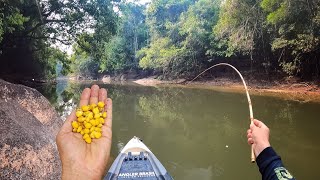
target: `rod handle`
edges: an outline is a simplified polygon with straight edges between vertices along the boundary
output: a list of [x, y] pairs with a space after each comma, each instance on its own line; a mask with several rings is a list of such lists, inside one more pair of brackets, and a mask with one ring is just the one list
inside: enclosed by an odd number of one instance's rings
[[252, 144], [251, 146], [251, 163], [255, 163], [256, 159], [253, 148]]

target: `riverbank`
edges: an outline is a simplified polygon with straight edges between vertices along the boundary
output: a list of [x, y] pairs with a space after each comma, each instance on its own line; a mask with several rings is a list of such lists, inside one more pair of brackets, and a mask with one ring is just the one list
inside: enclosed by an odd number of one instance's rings
[[[315, 82], [302, 82], [292, 78], [287, 78], [280, 81], [269, 81], [253, 79], [247, 81], [247, 85], [249, 90], [249, 93], [253, 95], [270, 96], [282, 98], [284, 99], [302, 102], [315, 102], [320, 103], [320, 86]], [[184, 79], [170, 80], [172, 81], [163, 80], [159, 80], [154, 77], [150, 77], [146, 78], [133, 80], [134, 83], [145, 86], [173, 86], [191, 88], [210, 89], [220, 91], [225, 91], [239, 93], [243, 93], [244, 89], [243, 85], [239, 78], [232, 79], [230, 78], [223, 78], [205, 79], [197, 81], [188, 81]]]

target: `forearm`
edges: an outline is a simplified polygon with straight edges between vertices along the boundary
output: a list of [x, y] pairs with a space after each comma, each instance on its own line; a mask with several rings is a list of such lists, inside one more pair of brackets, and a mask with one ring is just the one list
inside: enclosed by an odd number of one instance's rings
[[282, 163], [280, 156], [278, 156], [272, 147], [267, 147], [261, 152], [257, 158], [257, 165], [259, 166], [259, 170], [262, 175], [262, 179], [265, 180], [277, 180], [283, 178], [285, 178], [289, 180], [294, 180], [294, 178], [286, 169]]

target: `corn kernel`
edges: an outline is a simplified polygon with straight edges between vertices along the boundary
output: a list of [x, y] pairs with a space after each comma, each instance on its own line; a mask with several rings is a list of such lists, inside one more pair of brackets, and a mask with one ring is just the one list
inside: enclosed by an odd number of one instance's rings
[[98, 126], [100, 124], [100, 120], [98, 119], [96, 119], [95, 122], [95, 126]]
[[85, 139], [89, 137], [90, 137], [86, 132], [83, 136], [83, 139]]
[[87, 124], [86, 122], [85, 127], [88, 129], [92, 127], [92, 124], [88, 123]]
[[101, 102], [97, 102], [99, 103], [97, 104], [99, 108], [103, 108], [105, 106], [104, 102], [100, 101]]
[[101, 128], [95, 127], [95, 131], [98, 132], [102, 132]]
[[106, 118], [107, 117], [107, 113], [105, 112], [103, 112], [102, 115], [103, 118]]
[[90, 129], [90, 133], [94, 131], [95, 129], [95, 127], [91, 127]]
[[93, 140], [89, 137], [88, 136], [85, 140], [89, 145], [92, 141]]
[[100, 112], [98, 108], [94, 108], [93, 111], [94, 114], [99, 114]]
[[101, 137], [102, 136], [101, 132], [95, 132], [94, 135], [96, 139], [97, 137], [97, 139]]
[[81, 117], [83, 115], [83, 111], [79, 110], [77, 112], [76, 110], [76, 115], [77, 117]]
[[77, 132], [77, 129], [75, 128], [74, 127], [72, 131], [74, 132]]
[[82, 110], [86, 112], [87, 111], [89, 111], [89, 107], [85, 105], [83, 107], [82, 105]]
[[72, 123], [72, 127], [77, 129], [79, 126], [78, 122], [74, 121]]
[[83, 129], [82, 131], [81, 129], [80, 134], [83, 135], [85, 134]]
[[99, 108], [99, 110], [101, 113], [104, 109], [105, 108]]
[[95, 137], [96, 132], [94, 131], [90, 133], [90, 137], [92, 138], [96, 138]]
[[92, 109], [96, 107], [97, 105], [93, 103], [91, 105]]
[[95, 119], [100, 118], [100, 114], [95, 114], [94, 117]]
[[95, 120], [91, 120], [89, 121], [94, 127], [95, 124]]
[[105, 122], [106, 121], [102, 118], [99, 119], [99, 120], [101, 124], [104, 124]]
[[86, 119], [82, 116], [78, 117], [77, 121], [78, 119], [78, 122], [84, 122], [85, 120]]
[[97, 127], [101, 128], [103, 125], [101, 124], [100, 123]]
[[80, 133], [82, 129], [82, 126], [80, 126], [77, 128], [77, 132]]
[[90, 113], [86, 116], [88, 117], [86, 118], [93, 119], [94, 116], [92, 112], [88, 112]]
[[90, 130], [86, 128], [85, 127], [84, 132], [85, 134], [89, 134]]

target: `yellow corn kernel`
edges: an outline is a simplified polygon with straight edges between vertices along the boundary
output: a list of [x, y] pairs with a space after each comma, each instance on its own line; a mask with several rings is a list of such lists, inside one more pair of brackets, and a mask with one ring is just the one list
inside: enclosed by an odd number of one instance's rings
[[85, 139], [89, 137], [90, 137], [86, 132], [83, 136], [83, 139]]
[[94, 117], [95, 119], [100, 118], [100, 114], [98, 113], [99, 114], [95, 114]]
[[96, 139], [97, 137], [97, 139], [101, 137], [102, 136], [101, 132], [95, 132], [94, 135]]
[[91, 120], [89, 121], [94, 127], [95, 124], [95, 120]]
[[83, 112], [83, 116], [85, 116], [85, 117], [91, 112], [89, 111], [85, 111], [87, 112]]
[[103, 118], [106, 118], [107, 117], [107, 113], [105, 112], [103, 112], [102, 115]]
[[90, 105], [88, 105], [88, 111], [92, 110], [92, 106]]
[[72, 123], [72, 127], [77, 129], [79, 126], [78, 122], [77, 121], [73, 121]]
[[91, 104], [92, 109], [96, 107], [97, 105], [94, 103]]
[[100, 120], [98, 119], [96, 119], [95, 122], [95, 126], [98, 126], [100, 124]]
[[92, 124], [90, 123], [86, 123], [85, 126], [88, 130], [89, 129], [92, 127]]
[[105, 108], [99, 108], [99, 110], [101, 113], [104, 109]]
[[95, 129], [95, 127], [91, 127], [89, 131], [90, 131], [90, 133], [94, 131]]
[[99, 108], [103, 108], [105, 105], [105, 103], [101, 101], [99, 102], [97, 103], [99, 104], [97, 104]]
[[99, 118], [100, 123], [103, 124], [105, 123], [105, 120], [103, 118]]
[[97, 127], [101, 128], [103, 125], [101, 124], [100, 123]]
[[82, 129], [82, 126], [80, 126], [77, 128], [77, 132], [80, 133]]
[[85, 120], [86, 119], [82, 116], [78, 117], [77, 121], [78, 119], [78, 122], [84, 122]]
[[96, 132], [94, 131], [90, 133], [90, 137], [92, 138], [96, 138], [95, 137]]
[[95, 131], [98, 132], [102, 132], [101, 128], [95, 127]]
[[85, 140], [89, 145], [92, 141], [93, 140], [89, 137], [88, 136]]
[[92, 119], [93, 119], [94, 116], [92, 112], [89, 112], [87, 116], [87, 118]]
[[83, 135], [85, 134], [83, 129], [82, 131], [81, 129], [80, 134]]
[[78, 110], [77, 112], [76, 110], [76, 115], [77, 117], [81, 117], [83, 115], [83, 111], [82, 110]]
[[97, 107], [92, 110], [94, 114], [99, 114], [100, 113], [98, 108]]
[[84, 112], [89, 111], [89, 107], [85, 105], [80, 108], [84, 111]]
[[86, 128], [85, 127], [84, 132], [85, 134], [89, 134], [90, 130]]
[[75, 128], [74, 127], [72, 131], [74, 132], [77, 132], [77, 129]]

